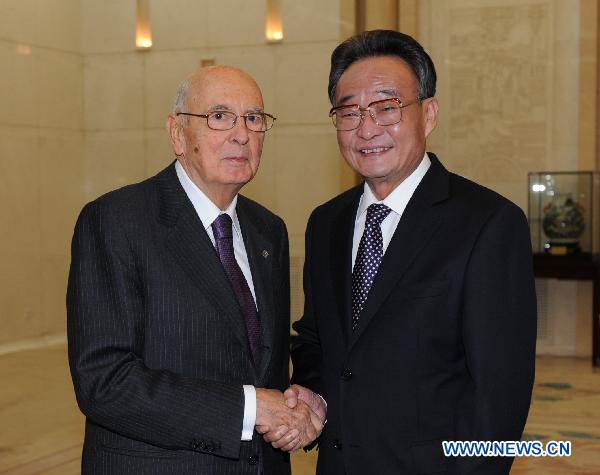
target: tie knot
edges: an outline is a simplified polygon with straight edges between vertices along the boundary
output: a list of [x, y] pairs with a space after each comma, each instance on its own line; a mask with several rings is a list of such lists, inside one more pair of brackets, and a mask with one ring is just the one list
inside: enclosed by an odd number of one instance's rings
[[213, 231], [215, 239], [232, 238], [232, 220], [230, 216], [226, 213], [222, 213], [213, 221], [212, 226]]
[[388, 215], [391, 211], [391, 209], [385, 205], [381, 203], [372, 203], [367, 209], [366, 223], [378, 226], [380, 226], [382, 222]]

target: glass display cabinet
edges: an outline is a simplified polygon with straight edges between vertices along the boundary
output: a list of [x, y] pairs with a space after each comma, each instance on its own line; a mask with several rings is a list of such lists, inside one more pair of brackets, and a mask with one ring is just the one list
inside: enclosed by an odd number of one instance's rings
[[593, 286], [592, 331], [592, 364], [596, 367], [600, 367], [600, 172], [529, 172], [528, 183], [528, 216], [532, 241], [534, 273], [537, 278], [552, 278], [591, 281]]
[[581, 255], [590, 257], [600, 251], [600, 172], [531, 172], [529, 176], [529, 219], [534, 253], [543, 252], [552, 255]]

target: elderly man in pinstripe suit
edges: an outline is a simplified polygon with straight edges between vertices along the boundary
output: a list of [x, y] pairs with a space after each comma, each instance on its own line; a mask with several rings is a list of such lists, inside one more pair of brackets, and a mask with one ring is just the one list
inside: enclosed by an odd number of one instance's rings
[[67, 299], [70, 367], [78, 403], [87, 420], [81, 470], [85, 474], [286, 474], [290, 472], [288, 452], [309, 444], [320, 432], [325, 416], [322, 405], [314, 412], [301, 399], [287, 403], [282, 392], [288, 387], [289, 287], [288, 233], [282, 220], [261, 206], [237, 193], [255, 175], [259, 164], [265, 132], [272, 126], [275, 118], [264, 112], [261, 92], [252, 78], [238, 69], [220, 66], [198, 70], [180, 85], [174, 112], [167, 120], [167, 129], [177, 161], [152, 178], [107, 194], [85, 206], [75, 227]]

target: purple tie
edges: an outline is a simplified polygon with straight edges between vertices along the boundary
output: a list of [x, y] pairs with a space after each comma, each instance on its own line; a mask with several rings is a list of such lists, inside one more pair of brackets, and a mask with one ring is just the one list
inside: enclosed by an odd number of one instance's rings
[[359, 244], [353, 271], [352, 276], [352, 330], [354, 331], [358, 324], [360, 314], [367, 299], [369, 291], [376, 275], [383, 256], [383, 240], [381, 228], [381, 222], [390, 214], [391, 209], [384, 204], [374, 203], [367, 208], [367, 213], [364, 231]]
[[212, 227], [215, 239], [217, 252], [235, 293], [245, 319], [248, 339], [255, 364], [258, 364], [260, 360], [261, 344], [261, 336], [260, 325], [256, 305], [247, 282], [236, 260], [233, 246], [232, 223], [231, 217], [228, 214], [224, 213], [219, 215], [212, 224]]

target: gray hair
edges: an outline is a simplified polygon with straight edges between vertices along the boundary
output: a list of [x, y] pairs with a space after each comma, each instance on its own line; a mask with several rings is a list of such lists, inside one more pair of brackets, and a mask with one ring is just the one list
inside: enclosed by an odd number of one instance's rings
[[[187, 97], [189, 89], [189, 81], [190, 80], [186, 79], [181, 82], [177, 90], [177, 91], [174, 103], [173, 112], [174, 115], [184, 111]], [[187, 125], [187, 116], [181, 116], [181, 122], [183, 126]]]

